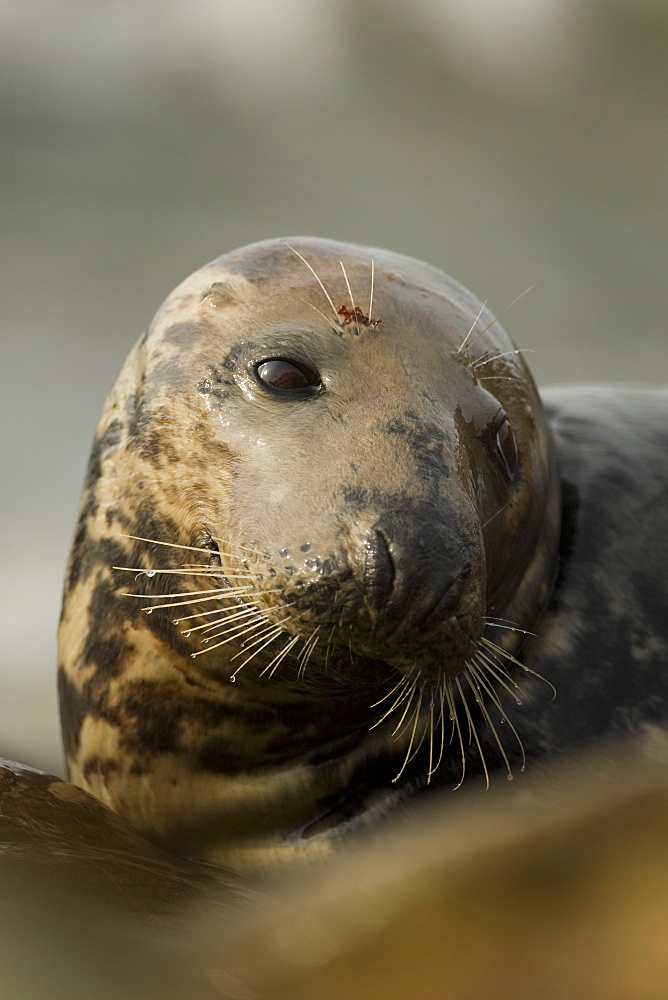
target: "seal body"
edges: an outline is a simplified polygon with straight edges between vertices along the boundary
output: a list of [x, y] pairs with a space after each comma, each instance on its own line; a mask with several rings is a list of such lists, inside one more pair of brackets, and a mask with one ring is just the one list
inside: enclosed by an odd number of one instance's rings
[[[109, 397], [97, 431], [67, 576], [60, 634], [59, 682], [63, 731], [70, 777], [154, 839], [194, 856], [244, 869], [327, 852], [335, 840], [381, 817], [416, 791], [502, 770], [511, 778], [527, 760], [609, 732], [621, 702], [606, 680], [637, 655], [644, 675], [622, 704], [628, 724], [647, 718], [640, 690], [652, 685], [658, 718], [667, 692], [655, 684], [658, 662], [665, 662], [665, 631], [647, 595], [665, 550], [666, 400], [664, 395], [585, 392], [585, 406], [562, 392], [550, 405], [567, 486], [561, 483], [554, 441], [531, 376], [501, 325], [470, 293], [437, 269], [395, 253], [297, 237], [260, 243], [226, 255], [192, 275], [170, 295], [134, 349]], [[642, 565], [632, 559], [637, 599], [649, 612], [636, 638], [606, 644], [609, 621], [624, 604], [633, 541], [613, 545], [623, 523], [642, 512], [647, 539], [656, 543]], [[648, 401], [652, 441], [644, 446], [630, 416]], [[636, 472], [649, 450], [660, 449], [651, 486]], [[596, 712], [587, 715], [588, 691], [596, 690]], [[614, 515], [608, 487], [620, 481]]]

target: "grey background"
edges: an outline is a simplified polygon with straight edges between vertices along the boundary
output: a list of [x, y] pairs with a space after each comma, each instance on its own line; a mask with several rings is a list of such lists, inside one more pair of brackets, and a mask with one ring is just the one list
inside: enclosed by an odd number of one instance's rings
[[229, 248], [269, 236], [304, 233], [381, 245], [420, 257], [454, 274], [499, 312], [529, 284], [537, 287], [503, 319], [518, 343], [535, 351], [530, 360], [539, 382], [593, 380], [666, 381], [666, 148], [668, 4], [646, 0], [358, 0], [173, 0], [169, 3], [13, 0], [0, 7], [1, 392], [0, 753], [56, 772], [61, 769], [54, 690], [55, 640], [61, 581], [90, 439], [103, 400], [129, 348], [165, 294], [187, 273]]

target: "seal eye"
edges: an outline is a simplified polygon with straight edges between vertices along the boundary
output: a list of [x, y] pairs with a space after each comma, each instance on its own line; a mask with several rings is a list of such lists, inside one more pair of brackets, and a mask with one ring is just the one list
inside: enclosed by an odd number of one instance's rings
[[256, 364], [255, 369], [256, 376], [263, 387], [275, 393], [308, 394], [321, 390], [322, 386], [320, 378], [316, 372], [304, 363], [292, 361], [284, 358], [272, 358]]
[[506, 472], [511, 480], [514, 478], [517, 469], [518, 461], [518, 451], [515, 436], [509, 421], [505, 413], [503, 413], [496, 434], [496, 444]]

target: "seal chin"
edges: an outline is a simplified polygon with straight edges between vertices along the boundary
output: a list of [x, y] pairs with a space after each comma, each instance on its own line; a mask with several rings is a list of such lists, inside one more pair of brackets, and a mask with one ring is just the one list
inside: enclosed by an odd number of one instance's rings
[[464, 672], [471, 657], [475, 654], [484, 631], [483, 619], [480, 614], [462, 614], [458, 613], [445, 620], [440, 620], [438, 626], [417, 636], [407, 637], [406, 643], [392, 648], [367, 647], [364, 653], [382, 659], [401, 674], [414, 676], [419, 674], [421, 685], [437, 684], [445, 679], [457, 676]]

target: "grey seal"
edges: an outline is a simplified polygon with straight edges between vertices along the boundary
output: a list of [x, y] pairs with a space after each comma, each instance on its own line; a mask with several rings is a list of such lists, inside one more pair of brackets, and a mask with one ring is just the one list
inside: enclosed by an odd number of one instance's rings
[[523, 771], [527, 761], [665, 718], [668, 408], [666, 392], [620, 389], [552, 390], [545, 411], [525, 361], [492, 313], [461, 285], [436, 268], [396, 253], [311, 238], [266, 241], [227, 254], [191, 275], [169, 296], [131, 353], [104, 407], [93, 448], [66, 580], [60, 636], [59, 691], [69, 776], [153, 840], [187, 854], [242, 870], [319, 855], [395, 810], [417, 793]]

